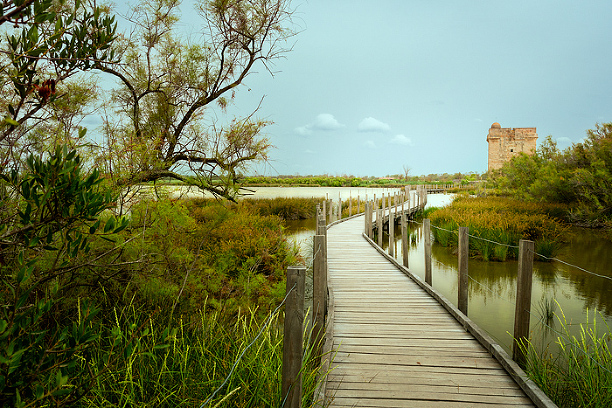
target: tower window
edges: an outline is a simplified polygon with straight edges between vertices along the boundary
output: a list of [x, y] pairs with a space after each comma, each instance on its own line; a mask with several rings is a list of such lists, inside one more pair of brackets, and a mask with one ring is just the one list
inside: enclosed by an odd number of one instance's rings
[[510, 149], [510, 152], [513, 152], [513, 149]]

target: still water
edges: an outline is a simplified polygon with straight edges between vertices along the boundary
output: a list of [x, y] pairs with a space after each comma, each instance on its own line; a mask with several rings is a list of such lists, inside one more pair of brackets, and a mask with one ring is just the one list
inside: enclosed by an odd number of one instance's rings
[[[565, 333], [558, 318], [566, 320], [565, 326], [572, 335], [578, 335], [581, 323], [592, 325], [596, 316], [599, 335], [611, 330], [605, 325], [612, 327], [612, 243], [600, 231], [576, 228], [572, 230], [569, 241], [556, 257], [570, 265], [558, 262], [534, 262], [531, 315], [531, 341], [538, 348], [550, 347], [554, 352], [557, 338]], [[509, 352], [511, 348], [516, 291], [517, 261], [486, 262], [470, 258], [468, 268], [470, 277], [469, 290], [468, 316]], [[453, 303], [457, 305], [457, 255], [446, 248], [434, 244], [432, 250], [432, 273], [433, 287]], [[328, 197], [336, 200], [339, 194], [343, 200], [360, 195], [362, 200], [367, 193], [369, 198], [394, 191], [393, 189], [319, 188], [266, 188], [256, 193], [255, 197]], [[409, 269], [424, 280], [424, 240], [420, 224], [410, 223], [411, 244], [409, 248]], [[301, 246], [304, 256], [309, 256], [315, 224], [313, 220], [289, 222], [287, 233]], [[428, 206], [441, 206], [449, 203], [453, 197], [446, 195], [428, 195]], [[545, 304], [552, 305], [557, 316], [552, 319], [546, 319]], [[400, 238], [397, 236], [394, 250], [397, 258], [402, 259]]]

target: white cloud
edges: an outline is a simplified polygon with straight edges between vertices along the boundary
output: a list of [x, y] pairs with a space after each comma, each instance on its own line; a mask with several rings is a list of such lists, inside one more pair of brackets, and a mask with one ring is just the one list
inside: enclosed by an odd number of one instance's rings
[[358, 130], [361, 132], [385, 132], [390, 130], [390, 126], [387, 124], [376, 119], [372, 117], [368, 117], [363, 119], [358, 126]]
[[395, 144], [400, 145], [409, 146], [413, 144], [411, 139], [402, 134], [397, 134], [399, 135], [394, 136], [390, 141], [391, 144]]
[[369, 140], [364, 143], [364, 145], [365, 147], [371, 149], [376, 149], [376, 145], [374, 141], [370, 140]]
[[295, 132], [300, 135], [305, 136], [309, 135], [313, 133], [313, 131], [334, 131], [345, 127], [346, 126], [338, 122], [332, 114], [323, 113], [318, 115], [312, 123], [296, 128], [295, 127]]

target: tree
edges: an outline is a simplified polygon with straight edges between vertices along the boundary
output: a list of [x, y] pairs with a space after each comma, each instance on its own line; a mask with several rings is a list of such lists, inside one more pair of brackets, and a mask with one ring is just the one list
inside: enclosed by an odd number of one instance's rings
[[403, 165], [404, 179], [407, 180], [408, 180], [410, 172], [411, 172], [411, 167], [407, 165]]
[[179, 0], [155, 0], [142, 3], [134, 9], [130, 19], [138, 29], [113, 50], [123, 58], [123, 64], [116, 65], [100, 62], [95, 67], [116, 78], [121, 85], [111, 97], [115, 107], [105, 122], [106, 150], [102, 160], [106, 172], [120, 187], [167, 178], [175, 179], [230, 199], [235, 196], [238, 172], [246, 163], [266, 158], [269, 142], [260, 133], [269, 122], [255, 119], [252, 114], [245, 118], [236, 118], [223, 127], [217, 125], [205, 116], [215, 105], [222, 110], [234, 99], [236, 87], [241, 84], [257, 64], [267, 66], [286, 51], [281, 45], [293, 33], [284, 26], [291, 18], [286, 0], [222, 0], [202, 1], [198, 6], [205, 28], [203, 44], [193, 44], [181, 37], [176, 28]]
[[31, 131], [42, 123], [47, 123], [52, 114], [50, 106], [69, 98], [72, 91], [67, 80], [80, 72], [92, 69], [94, 65], [103, 61], [110, 64], [115, 61], [114, 51], [109, 47], [115, 38], [116, 25], [113, 17], [108, 15], [106, 9], [96, 6], [95, 0], [20, 0], [3, 1], [0, 11], [0, 25], [6, 27], [6, 42], [2, 43], [0, 62], [2, 66], [0, 100], [0, 109], [3, 113], [0, 123], [0, 159], [4, 168], [11, 165], [17, 167], [22, 165], [21, 157], [25, 157], [34, 141], [27, 139], [36, 133]]

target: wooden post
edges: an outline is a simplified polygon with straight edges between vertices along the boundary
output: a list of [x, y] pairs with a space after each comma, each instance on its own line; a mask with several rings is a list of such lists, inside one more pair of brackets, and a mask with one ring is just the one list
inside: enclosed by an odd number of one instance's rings
[[368, 235], [372, 240], [373, 238], [373, 222], [374, 206], [374, 202], [369, 202], [368, 213], [369, 211], [369, 224]]
[[432, 275], [431, 252], [431, 238], [430, 219], [424, 219], [423, 222], [424, 247], [425, 251], [425, 282], [431, 286], [432, 286]]
[[350, 196], [349, 199], [349, 206], [348, 210], [349, 214], [348, 214], [350, 218], [352, 215], [352, 196]]
[[325, 215], [322, 211], [321, 213], [319, 206], [317, 206], [317, 213], [316, 230], [316, 234], [319, 235], [326, 235], [326, 229], [327, 231], [325, 220]]
[[389, 245], [388, 252], [390, 256], [394, 257], [394, 248], [395, 244], [394, 235], [394, 217], [393, 208], [390, 204], [389, 209], [389, 221], [388, 225], [389, 239]]
[[327, 296], [327, 278], [326, 245], [326, 237], [323, 235], [314, 235], [313, 276], [313, 302], [314, 330], [312, 339], [316, 350], [320, 350], [325, 331], [325, 318], [327, 306], [326, 304]]
[[338, 218], [339, 220], [342, 219], [342, 200], [340, 195], [339, 194], [338, 207]]
[[368, 226], [369, 222], [368, 217], [368, 204], [366, 201], [365, 206], [364, 218], [365, 222], [364, 229], [364, 233], [369, 236], [368, 233], [369, 228]]
[[532, 281], [534, 250], [534, 242], [527, 240], [519, 240], [519, 257], [517, 283], [517, 288], [514, 329], [513, 358], [518, 364], [524, 367], [526, 356], [519, 345], [522, 342], [527, 341], [529, 334]]
[[360, 198], [358, 194], [357, 199], [357, 207], [356, 214], [357, 214], [361, 213], [360, 208]]
[[332, 212], [333, 206], [333, 200], [330, 200], [329, 203], [329, 214], [328, 218], [330, 222], [332, 221], [333, 211]]
[[327, 203], [324, 199], [322, 207], [322, 215], [324, 219], [324, 223], [327, 224], [327, 220], [326, 217], [327, 213], [327, 209], [326, 207]]
[[401, 224], [402, 246], [402, 251], [403, 265], [407, 268], [409, 267], [408, 256], [409, 245], [408, 241], [407, 224], [407, 215], [402, 211], [401, 220]]
[[469, 245], [469, 239], [468, 235], [469, 229], [468, 227], [459, 227], [458, 263], [459, 273], [458, 298], [458, 309], [467, 316], [468, 306], [468, 267]]
[[382, 209], [377, 209], [377, 220], [376, 218], [377, 226], [377, 233], [378, 231], [377, 243], [379, 247], [382, 247], [383, 239], [383, 215], [384, 213]]
[[287, 279], [286, 290], [288, 294], [285, 306], [284, 337], [282, 377], [281, 389], [283, 398], [286, 402], [284, 407], [301, 408], [302, 378], [301, 374], [304, 310], [304, 295], [306, 268], [302, 266], [289, 266], [287, 272]]

